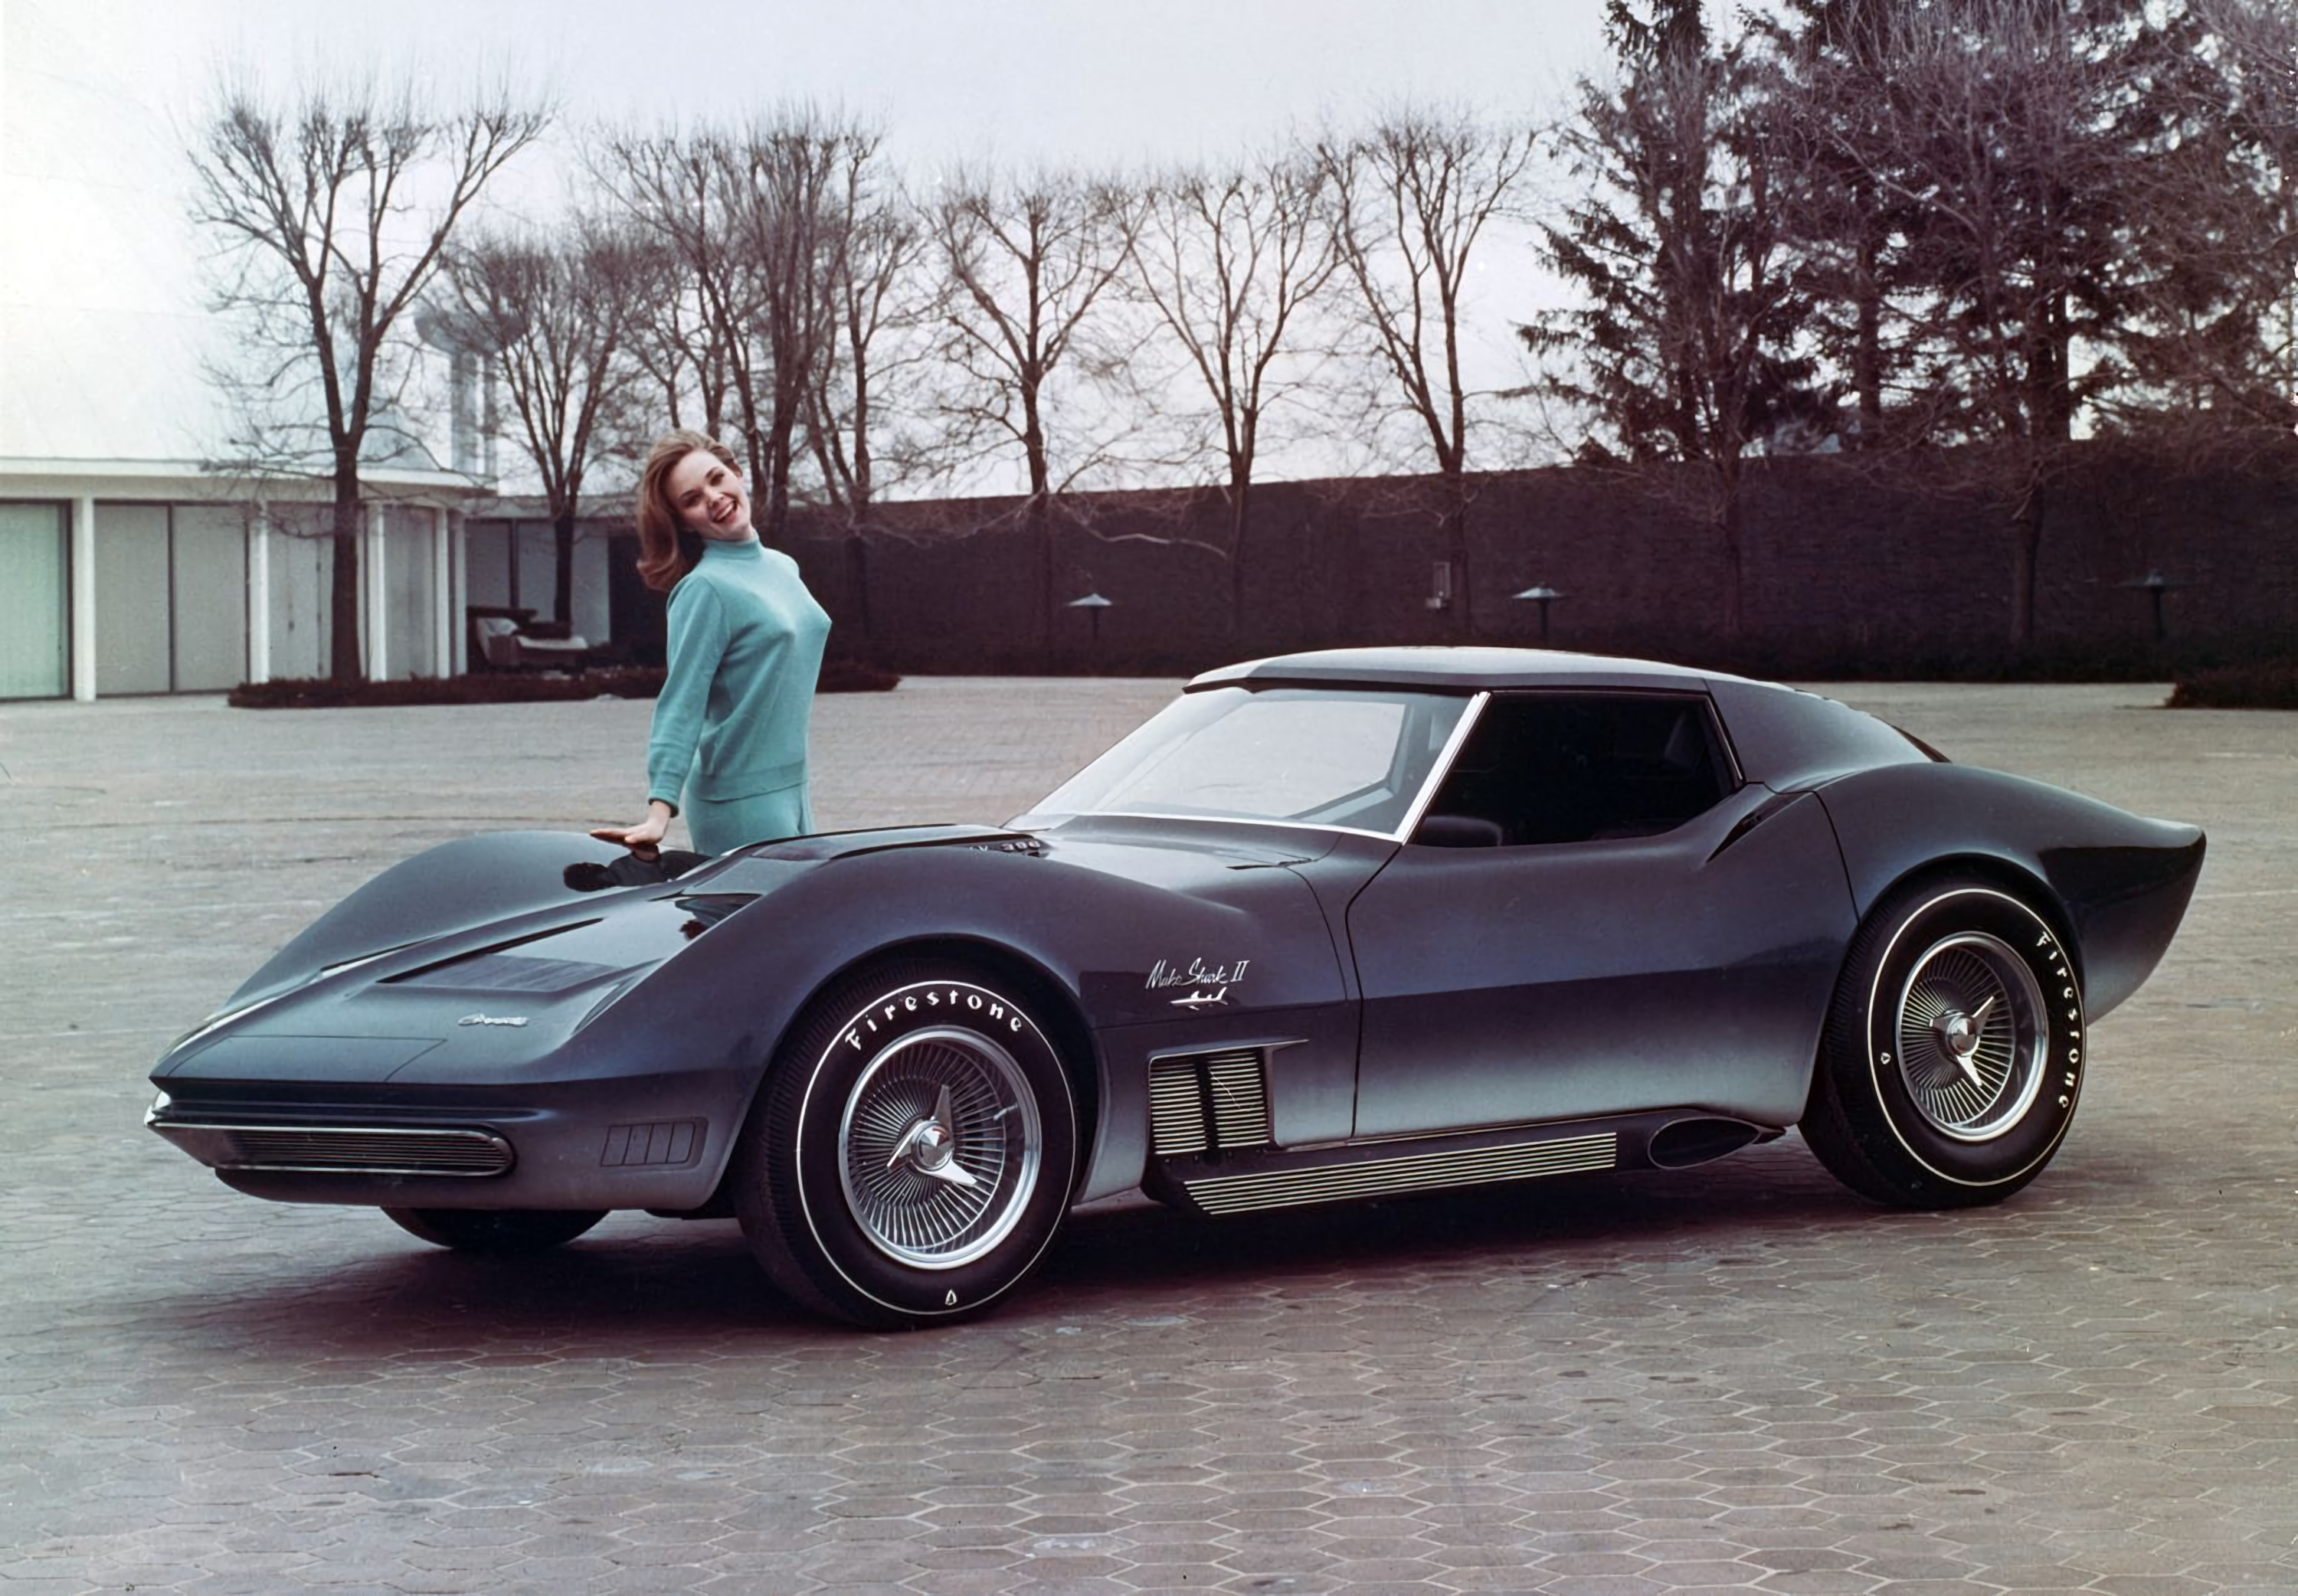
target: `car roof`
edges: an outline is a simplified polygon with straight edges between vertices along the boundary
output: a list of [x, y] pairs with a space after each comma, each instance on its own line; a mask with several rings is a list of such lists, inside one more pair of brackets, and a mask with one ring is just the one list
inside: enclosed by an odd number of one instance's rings
[[1189, 691], [1231, 684], [1414, 688], [1454, 692], [1547, 687], [1610, 687], [1651, 690], [1705, 690], [1718, 675], [1655, 662], [1545, 649], [1467, 646], [1393, 646], [1310, 651], [1248, 661], [1203, 673], [1189, 682]]

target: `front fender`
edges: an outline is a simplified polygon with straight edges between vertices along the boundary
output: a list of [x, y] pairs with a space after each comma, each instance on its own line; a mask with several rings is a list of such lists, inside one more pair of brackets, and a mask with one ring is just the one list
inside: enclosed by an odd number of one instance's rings
[[[1128, 878], [1097, 849], [1088, 864], [1066, 860], [1060, 846], [1023, 850], [941, 846], [849, 854], [783, 873], [769, 890], [645, 977], [591, 1019], [573, 1046], [595, 1055], [676, 1057], [742, 1079], [742, 1112], [786, 1033], [816, 996], [850, 970], [909, 947], [974, 947], [1024, 965], [1070, 1007], [1080, 1032], [1093, 1038], [1100, 1118], [1085, 1195], [1097, 1195], [1135, 1183], [1146, 1148], [1146, 1052], [1239, 1039], [1301, 1038], [1285, 1055], [1289, 1079], [1322, 1096], [1326, 1077], [1353, 1070], [1353, 1030], [1326, 1021], [1347, 1008], [1341, 961], [1312, 892], [1290, 869], [1191, 867], [1166, 885]], [[713, 890], [741, 891], [745, 874], [733, 867], [712, 878]], [[732, 1142], [712, 1139], [721, 1166]]]

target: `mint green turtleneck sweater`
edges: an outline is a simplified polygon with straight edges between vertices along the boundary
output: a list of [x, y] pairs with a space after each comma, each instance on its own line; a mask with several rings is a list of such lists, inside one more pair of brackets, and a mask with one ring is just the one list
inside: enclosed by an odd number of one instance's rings
[[677, 806], [690, 789], [696, 799], [724, 800], [775, 791], [806, 783], [809, 712], [831, 621], [800, 579], [796, 561], [753, 539], [740, 542], [706, 542], [698, 563], [674, 586], [668, 603], [667, 678], [653, 713], [649, 749], [649, 796]]

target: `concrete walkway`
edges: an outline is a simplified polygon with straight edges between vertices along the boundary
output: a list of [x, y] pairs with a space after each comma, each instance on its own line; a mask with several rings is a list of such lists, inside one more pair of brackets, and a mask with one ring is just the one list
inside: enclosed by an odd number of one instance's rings
[[[733, 1226], [619, 1216], [555, 1256], [490, 1264], [428, 1249], [368, 1211], [273, 1206], [234, 1195], [139, 1127], [150, 1061], [313, 914], [390, 861], [471, 829], [634, 819], [648, 706], [624, 703], [258, 715], [202, 699], [0, 705], [0, 1119], [12, 1172], [0, 1224], [0, 1596], [92, 1592], [1552, 1592], [1581, 1596], [1750, 1589], [1796, 1596], [2298, 1592], [2298, 715], [2153, 712], [2158, 689], [1857, 686], [1839, 690], [1951, 752], [2208, 827], [2212, 855], [2186, 931], [2152, 984], [2097, 1030], [2083, 1111], [2053, 1170], [2002, 1208], [1939, 1217], [1879, 1212], [1835, 1187], [1794, 1137], [1707, 1169], [1213, 1225], [1126, 1206], [1077, 1220], [1033, 1287], [983, 1323], [908, 1337], [863, 1336], [793, 1315], [763, 1286]], [[815, 800], [825, 826], [1008, 817], [1165, 699], [1171, 682], [922, 681], [818, 707]]]

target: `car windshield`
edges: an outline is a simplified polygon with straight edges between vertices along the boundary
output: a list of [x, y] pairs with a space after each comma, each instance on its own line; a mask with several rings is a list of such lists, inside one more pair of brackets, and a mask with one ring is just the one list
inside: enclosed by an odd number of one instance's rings
[[1037, 805], [1025, 822], [1085, 815], [1145, 815], [1275, 821], [1326, 825], [1392, 835], [1401, 832], [1470, 699], [1456, 696], [1367, 690], [1275, 688], [1255, 690], [1230, 686], [1183, 695]]

